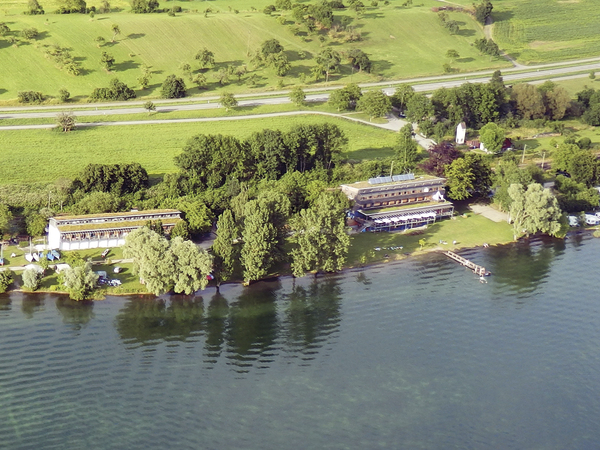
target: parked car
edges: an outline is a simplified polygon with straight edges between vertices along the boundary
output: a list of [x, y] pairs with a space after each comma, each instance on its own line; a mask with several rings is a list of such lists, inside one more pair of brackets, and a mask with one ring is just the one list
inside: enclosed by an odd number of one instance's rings
[[101, 256], [103, 259], [107, 257], [110, 251], [110, 249], [106, 249], [102, 252]]
[[596, 225], [600, 224], [600, 218], [593, 214], [585, 214], [585, 220], [587, 225]]
[[117, 267], [114, 267], [113, 272], [116, 274], [120, 273], [122, 270], [123, 269], [119, 266], [115, 266]]

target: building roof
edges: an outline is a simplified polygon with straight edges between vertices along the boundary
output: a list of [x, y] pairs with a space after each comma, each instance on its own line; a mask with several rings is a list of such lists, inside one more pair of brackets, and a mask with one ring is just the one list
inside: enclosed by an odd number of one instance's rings
[[171, 213], [177, 213], [181, 214], [181, 211], [173, 209], [154, 209], [156, 210], [151, 210], [131, 211], [127, 212], [105, 213], [96, 214], [78, 215], [61, 215], [55, 216], [52, 218], [58, 221], [67, 220], [89, 219], [94, 218], [115, 218], [122, 217], [124, 218], [132, 216], [143, 215], [164, 214]]
[[[79, 224], [74, 225], [64, 224], [65, 225], [58, 224], [57, 227], [61, 232], [95, 231], [100, 231], [119, 230], [129, 228], [138, 228], [147, 224], [147, 220], [130, 220], [132, 221], [107, 222]], [[160, 219], [164, 227], [165, 226], [174, 225], [182, 219], [178, 218], [166, 218]]]
[[417, 185], [422, 184], [425, 182], [438, 182], [445, 183], [446, 180], [443, 178], [427, 175], [421, 175], [413, 179], [401, 181], [394, 181], [385, 183], [375, 184], [371, 184], [367, 181], [361, 181], [350, 184], [346, 184], [342, 185], [348, 187], [356, 189], [376, 189], [380, 187], [403, 186]]

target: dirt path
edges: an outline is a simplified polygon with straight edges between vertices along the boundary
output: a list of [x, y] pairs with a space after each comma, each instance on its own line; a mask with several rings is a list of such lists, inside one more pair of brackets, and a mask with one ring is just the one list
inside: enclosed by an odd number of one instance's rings
[[469, 206], [469, 209], [475, 213], [483, 216], [495, 222], [499, 222], [508, 221], [508, 214], [497, 210], [487, 205], [479, 204], [473, 204]]

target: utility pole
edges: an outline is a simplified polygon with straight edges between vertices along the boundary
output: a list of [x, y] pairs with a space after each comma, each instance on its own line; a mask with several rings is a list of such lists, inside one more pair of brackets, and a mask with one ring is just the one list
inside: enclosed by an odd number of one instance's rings
[[543, 153], [542, 166], [542, 170], [545, 170], [545, 150]]
[[526, 144], [524, 144], [524, 147], [523, 151], [521, 164], [525, 163], [524, 162], [525, 154], [526, 147]]

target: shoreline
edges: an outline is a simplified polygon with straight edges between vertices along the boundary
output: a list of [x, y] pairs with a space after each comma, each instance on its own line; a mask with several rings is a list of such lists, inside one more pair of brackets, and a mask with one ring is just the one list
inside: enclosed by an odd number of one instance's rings
[[[315, 274], [314, 272], [306, 273], [302, 278], [311, 277], [318, 278], [324, 275], [356, 271], [387, 264], [405, 261], [411, 259], [443, 252], [449, 250], [457, 253], [463, 251], [484, 248], [484, 243], [472, 246], [453, 246], [447, 249], [439, 245], [433, 247], [406, 253], [396, 254], [389, 257], [374, 261], [367, 262], [363, 264], [357, 264], [345, 265], [340, 271], [331, 273], [319, 272]], [[511, 244], [516, 244], [536, 238], [544, 237], [552, 239], [559, 239], [563, 240], [570, 236], [583, 234], [586, 235], [592, 235], [598, 228], [584, 228], [586, 229], [574, 230], [569, 230], [564, 238], [558, 238], [541, 235], [534, 235], [527, 238], [521, 238], [514, 240], [489, 244], [487, 248], [494, 248]], [[161, 297], [147, 292], [104, 292], [95, 291], [98, 295], [82, 302], [91, 301], [102, 301], [108, 296], [121, 297], [133, 295], [156, 298]], [[7, 289], [6, 294], [11, 293], [38, 294], [47, 294], [70, 295], [65, 291], [48, 289], [31, 291], [19, 287], [14, 289]], [[243, 280], [230, 280], [218, 286], [214, 284], [209, 284], [204, 290], [193, 293], [190, 297], [205, 291], [210, 288], [217, 290], [224, 286], [234, 285], [245, 287]], [[276, 279], [283, 278], [296, 278], [289, 272], [283, 271], [252, 282], [251, 285]], [[162, 295], [183, 295], [170, 292]]]

